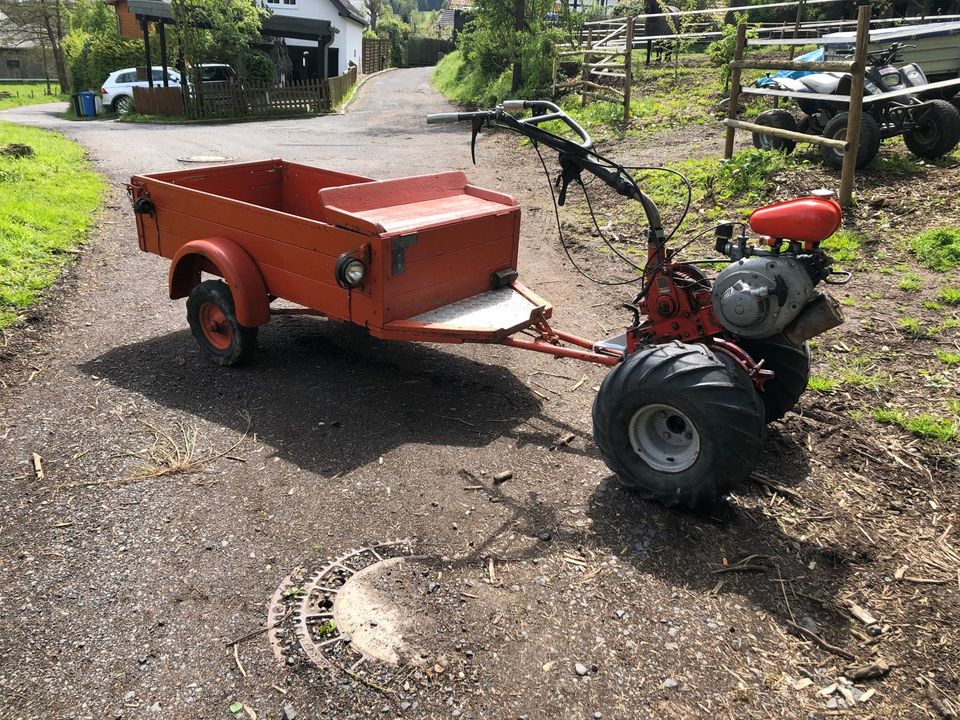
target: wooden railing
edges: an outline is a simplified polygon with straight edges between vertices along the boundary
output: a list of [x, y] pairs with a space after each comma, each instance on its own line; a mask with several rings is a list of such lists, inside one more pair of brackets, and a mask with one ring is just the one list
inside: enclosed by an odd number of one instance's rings
[[283, 84], [248, 82], [239, 87], [225, 84], [205, 84], [198, 90], [192, 86], [183, 91], [178, 87], [134, 88], [134, 104], [138, 113], [146, 115], [185, 116], [194, 119], [218, 117], [233, 117], [326, 113], [339, 105], [357, 80], [358, 70], [354, 64], [342, 75], [324, 80], [316, 79], [289, 82]]

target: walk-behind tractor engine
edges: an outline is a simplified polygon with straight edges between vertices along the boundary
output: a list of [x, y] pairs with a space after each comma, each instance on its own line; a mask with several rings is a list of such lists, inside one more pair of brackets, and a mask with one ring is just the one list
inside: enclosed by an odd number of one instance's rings
[[[536, 101], [509, 101], [494, 110], [431, 116], [427, 122], [472, 121], [474, 142], [484, 124], [503, 127], [531, 138], [546, 172], [540, 145], [559, 151], [560, 173], [556, 180], [555, 206], [564, 204], [571, 183], [581, 188], [593, 215], [582, 174], [594, 175], [620, 194], [641, 204], [648, 221], [647, 263], [638, 266], [604, 234], [594, 218], [595, 232], [614, 254], [637, 271], [634, 278], [618, 282], [594, 278], [578, 266], [565, 240], [557, 211], [558, 233], [569, 260], [580, 274], [602, 285], [640, 283], [640, 290], [629, 307], [635, 320], [622, 335], [592, 345], [600, 363], [614, 356], [616, 365], [603, 382], [594, 403], [594, 438], [606, 463], [626, 483], [650, 498], [672, 505], [694, 506], [716, 498], [752, 471], [764, 439], [766, 423], [783, 417], [795, 404], [806, 387], [810, 363], [807, 340], [843, 322], [836, 302], [816, 289], [821, 283], [842, 284], [850, 274], [836, 271], [820, 244], [841, 226], [842, 211], [829, 190], [754, 210], [747, 224], [728, 222], [715, 227], [716, 249], [730, 264], [711, 282], [696, 266], [716, 259], [678, 261], [677, 254], [704, 233], [671, 250], [666, 247], [684, 218], [666, 233], [657, 206], [641, 190], [629, 170], [676, 172], [662, 168], [624, 166], [595, 152], [588, 134], [554, 104]], [[538, 126], [545, 121], [561, 121], [581, 139], [575, 143]], [[533, 116], [520, 120], [509, 113], [531, 109]], [[543, 333], [540, 343], [570, 339]], [[747, 227], [760, 238], [758, 244], [749, 243]], [[688, 181], [686, 217], [692, 195]]]

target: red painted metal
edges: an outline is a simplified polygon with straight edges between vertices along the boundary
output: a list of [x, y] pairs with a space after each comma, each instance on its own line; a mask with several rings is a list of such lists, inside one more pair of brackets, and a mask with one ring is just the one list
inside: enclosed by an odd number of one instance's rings
[[758, 390], [762, 391], [766, 382], [774, 378], [774, 372], [761, 367], [763, 362], [758, 363], [744, 350], [734, 343], [718, 337], [710, 338], [708, 345], [714, 352], [725, 356], [750, 377]]
[[620, 355], [609, 355], [555, 344], [536, 338], [528, 340], [515, 337], [507, 337], [500, 343], [508, 346], [550, 354], [559, 357], [566, 357], [611, 366], [619, 364], [624, 358]]
[[247, 327], [255, 327], [267, 323], [270, 318], [268, 295], [262, 276], [252, 258], [238, 245], [223, 236], [192, 240], [180, 246], [174, 254], [169, 271], [169, 292], [171, 299], [187, 296], [195, 285], [199, 283], [201, 270], [223, 277], [231, 289], [239, 323]]
[[825, 197], [807, 197], [774, 204], [757, 209], [749, 216], [749, 225], [754, 232], [779, 240], [790, 240], [815, 245], [828, 238], [840, 227], [842, 220], [842, 209], [835, 199]]
[[233, 335], [232, 328], [221, 308], [213, 303], [207, 302], [202, 304], [199, 310], [200, 325], [207, 340], [214, 347], [219, 350], [225, 350], [229, 348], [232, 342]]

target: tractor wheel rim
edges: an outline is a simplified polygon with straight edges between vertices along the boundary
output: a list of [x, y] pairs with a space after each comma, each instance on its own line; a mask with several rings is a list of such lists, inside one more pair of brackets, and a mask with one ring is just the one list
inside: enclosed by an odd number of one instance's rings
[[698, 430], [688, 416], [674, 407], [664, 404], [649, 404], [636, 411], [629, 422], [628, 431], [629, 440], [635, 452], [652, 468], [661, 472], [678, 473], [690, 468], [697, 460], [700, 450], [700, 438]]
[[205, 337], [212, 346], [219, 350], [226, 350], [231, 346], [233, 334], [232, 329], [223, 310], [216, 304], [207, 302], [202, 305], [199, 312], [200, 323]]

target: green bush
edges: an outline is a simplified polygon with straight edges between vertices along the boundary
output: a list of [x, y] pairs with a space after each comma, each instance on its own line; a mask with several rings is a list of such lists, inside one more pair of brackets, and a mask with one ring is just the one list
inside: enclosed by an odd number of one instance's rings
[[273, 81], [275, 77], [275, 72], [274, 65], [268, 54], [260, 50], [250, 49], [243, 55], [243, 71], [241, 77], [241, 81], [249, 81], [269, 83]]
[[[121, 38], [115, 34], [91, 34], [80, 30], [71, 32], [64, 41], [64, 48], [68, 63], [71, 86], [74, 92], [98, 89], [111, 72], [124, 68], [144, 65], [144, 49], [142, 40], [132, 40]], [[153, 62], [158, 62], [158, 58], [153, 58]], [[152, 48], [152, 57], [156, 48]]]

